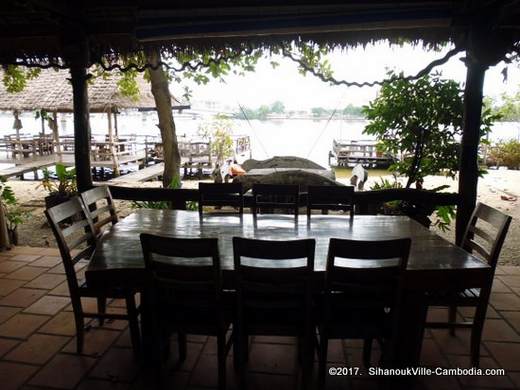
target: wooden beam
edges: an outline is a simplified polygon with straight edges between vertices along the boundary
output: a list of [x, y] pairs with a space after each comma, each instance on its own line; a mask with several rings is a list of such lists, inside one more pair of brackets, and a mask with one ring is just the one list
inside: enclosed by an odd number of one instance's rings
[[456, 243], [460, 244], [466, 226], [476, 204], [479, 173], [478, 160], [478, 151], [479, 145], [483, 95], [483, 85], [487, 66], [469, 56], [466, 60], [467, 72], [465, 89], [464, 94], [464, 118], [460, 160], [459, 181], [458, 191], [460, 196], [460, 202], [457, 210], [456, 229]]

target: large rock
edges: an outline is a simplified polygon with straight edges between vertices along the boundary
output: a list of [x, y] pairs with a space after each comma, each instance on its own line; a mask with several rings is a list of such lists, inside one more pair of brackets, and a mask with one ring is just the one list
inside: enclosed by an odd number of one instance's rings
[[310, 169], [320, 169], [325, 170], [325, 168], [317, 164], [310, 160], [304, 158], [293, 156], [276, 156], [269, 159], [264, 160], [260, 160], [250, 159], [245, 161], [242, 165], [243, 169], [247, 172], [253, 169], [278, 168], [287, 168]]
[[[242, 183], [245, 191], [247, 191], [252, 188], [253, 184], [295, 184], [299, 185], [301, 191], [306, 191], [308, 185], [320, 185], [341, 186], [344, 185], [330, 178], [329, 175], [316, 173], [316, 171], [295, 169], [291, 170], [285, 170], [275, 171], [271, 173], [253, 174], [248, 173], [242, 176], [236, 177], [233, 181]], [[265, 170], [257, 170], [259, 172]]]

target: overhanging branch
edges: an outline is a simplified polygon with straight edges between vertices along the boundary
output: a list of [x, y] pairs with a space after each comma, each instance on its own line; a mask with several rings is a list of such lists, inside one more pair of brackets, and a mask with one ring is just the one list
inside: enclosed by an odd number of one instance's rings
[[464, 49], [456, 47], [445, 54], [447, 55], [433, 61], [415, 75], [405, 76], [395, 76], [381, 81], [363, 82], [340, 80], [337, 79], [332, 76], [325, 75], [317, 70], [313, 67], [308, 65], [304, 59], [296, 57], [293, 53], [286, 49], [282, 49], [282, 54], [286, 57], [299, 64], [305, 71], [310, 73], [317, 77], [322, 81], [336, 85], [339, 85], [360, 87], [381, 85], [386, 82], [397, 79], [407, 80], [407, 81], [419, 79], [425, 75], [430, 73], [432, 69], [445, 63], [452, 57], [462, 51]]

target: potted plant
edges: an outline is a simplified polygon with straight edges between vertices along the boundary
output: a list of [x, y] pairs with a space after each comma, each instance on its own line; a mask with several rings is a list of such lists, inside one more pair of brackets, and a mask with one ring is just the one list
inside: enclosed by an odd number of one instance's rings
[[47, 209], [62, 203], [68, 200], [77, 193], [76, 176], [75, 169], [67, 170], [65, 166], [61, 164], [56, 164], [56, 180], [53, 179], [48, 169], [43, 169], [43, 178], [40, 185], [50, 193], [45, 199], [45, 205]]
[[30, 213], [23, 210], [17, 203], [12, 205], [7, 205], [6, 209], [7, 229], [9, 237], [10, 242], [14, 245], [18, 245], [18, 234], [17, 227], [24, 222], [30, 217]]

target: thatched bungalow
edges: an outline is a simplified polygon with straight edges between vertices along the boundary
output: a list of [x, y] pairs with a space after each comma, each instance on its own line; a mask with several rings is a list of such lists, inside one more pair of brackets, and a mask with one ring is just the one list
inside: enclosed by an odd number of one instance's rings
[[[56, 152], [61, 155], [62, 143], [58, 130], [57, 119], [58, 113], [70, 113], [74, 111], [72, 87], [69, 79], [70, 75], [65, 70], [42, 69], [38, 77], [27, 80], [27, 84], [21, 92], [12, 93], [7, 91], [4, 84], [0, 82], [0, 111], [11, 111], [17, 118], [17, 113], [25, 111], [45, 111], [52, 116], [52, 120], [49, 124], [53, 133], [52, 136]], [[114, 72], [90, 79], [89, 85], [89, 113], [107, 113], [107, 138], [114, 170], [117, 174], [119, 168], [118, 159], [118, 134], [117, 115], [120, 111], [128, 109], [136, 109], [142, 111], [155, 110], [155, 102], [150, 89], [150, 83], [145, 80], [142, 74], [137, 75], [136, 80], [139, 93], [135, 96], [127, 96], [122, 93], [118, 83], [122, 78], [121, 74]], [[189, 105], [181, 103], [172, 95], [173, 110], [181, 111], [189, 108]], [[21, 141], [11, 136], [9, 142], [5, 144], [22, 150]], [[45, 133], [45, 118], [41, 115], [42, 125], [42, 137]], [[43, 137], [42, 140], [48, 141], [48, 137]], [[22, 154], [13, 149], [13, 153]], [[4, 74], [0, 72], [0, 78]], [[46, 148], [52, 149], [52, 146]]]

